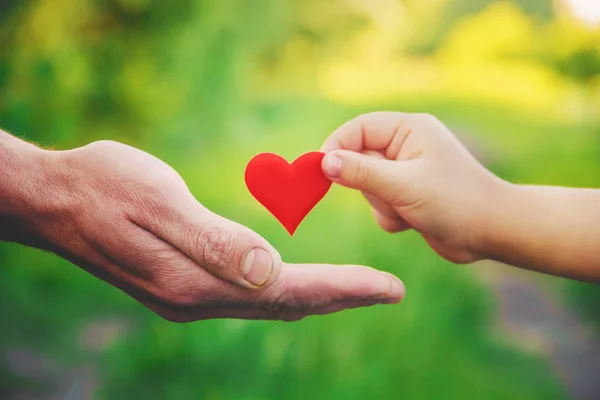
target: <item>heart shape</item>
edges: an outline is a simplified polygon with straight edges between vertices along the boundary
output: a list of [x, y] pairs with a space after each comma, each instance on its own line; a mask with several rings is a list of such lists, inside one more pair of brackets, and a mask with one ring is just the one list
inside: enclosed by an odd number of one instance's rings
[[309, 152], [299, 157], [291, 165], [279, 155], [271, 153], [262, 153], [257, 155], [248, 163], [245, 173], [245, 182], [250, 192], [285, 228], [291, 236], [306, 216], [326, 194], [331, 185], [331, 181], [324, 176], [320, 165], [325, 154], [318, 152]]

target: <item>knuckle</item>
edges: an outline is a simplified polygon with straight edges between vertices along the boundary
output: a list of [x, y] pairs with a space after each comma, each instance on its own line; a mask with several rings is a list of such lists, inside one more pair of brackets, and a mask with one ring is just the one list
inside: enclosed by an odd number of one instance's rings
[[431, 114], [427, 113], [419, 113], [421, 114], [416, 114], [416, 118], [424, 123], [431, 124], [435, 124], [439, 123], [439, 122], [438, 118]]
[[286, 322], [298, 321], [306, 316], [293, 294], [288, 289], [288, 284], [283, 276], [277, 283], [277, 294], [271, 297], [266, 306], [269, 320], [274, 320]]
[[269, 304], [268, 309], [268, 320], [285, 321], [293, 321], [297, 320], [298, 311], [294, 309], [293, 305], [288, 304], [288, 300], [284, 298], [278, 298]]
[[233, 237], [225, 230], [219, 227], [210, 227], [203, 229], [197, 234], [196, 243], [196, 248], [200, 249], [201, 253], [201, 257], [205, 266], [217, 266], [224, 267], [232, 264], [233, 260], [233, 253], [236, 245]]
[[355, 167], [354, 174], [358, 182], [367, 183], [370, 181], [371, 177], [371, 173], [370, 169], [365, 166], [363, 162], [356, 162]]
[[358, 115], [355, 119], [355, 121], [359, 123], [363, 123], [373, 118], [377, 113], [375, 112], [366, 112], [368, 113], [363, 113]]
[[288, 313], [288, 308], [286, 305], [286, 296], [282, 294], [275, 297], [269, 302], [267, 307], [268, 315], [268, 320], [283, 320]]
[[400, 231], [401, 230], [397, 227], [398, 226], [387, 221], [380, 221], [382, 220], [378, 221], [378, 224], [385, 232], [390, 233], [396, 233]]
[[392, 218], [385, 217], [378, 213], [373, 213], [377, 224], [380, 228], [389, 233], [396, 233], [401, 231], [405, 229], [405, 224], [401, 220]]

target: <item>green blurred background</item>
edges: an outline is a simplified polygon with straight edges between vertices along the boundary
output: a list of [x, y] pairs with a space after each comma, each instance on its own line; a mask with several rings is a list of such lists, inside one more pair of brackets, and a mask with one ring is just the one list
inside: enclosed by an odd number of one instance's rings
[[403, 304], [349, 311], [325, 317], [311, 317], [295, 324], [222, 320], [181, 325], [165, 322], [116, 290], [54, 256], [16, 245], [0, 244], [0, 399], [300, 399], [600, 399], [597, 380], [599, 352], [600, 292], [595, 286], [548, 278], [489, 263], [456, 267], [436, 256], [414, 232], [394, 236], [378, 231], [361, 196], [336, 186], [292, 237], [248, 194], [242, 179], [246, 162], [258, 152], [278, 152], [290, 160], [307, 151], [317, 150], [330, 131], [353, 116], [378, 109], [433, 113], [454, 130], [482, 162], [502, 177], [516, 182], [600, 187], [600, 13], [598, 0], [559, 1], [543, 0], [214, 0], [0, 0], [0, 127], [47, 147], [70, 148], [107, 138], [134, 145], [163, 159], [180, 172], [200, 202], [222, 215], [246, 225], [267, 238], [287, 261], [364, 264], [396, 273], [408, 287]]

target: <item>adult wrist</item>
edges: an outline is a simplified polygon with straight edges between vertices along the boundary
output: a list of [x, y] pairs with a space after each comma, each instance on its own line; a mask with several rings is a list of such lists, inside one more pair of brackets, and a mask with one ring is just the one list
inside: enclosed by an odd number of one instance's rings
[[31, 220], [31, 216], [47, 198], [46, 192], [48, 188], [44, 185], [46, 172], [45, 167], [47, 154], [50, 152], [0, 131], [0, 240], [24, 242], [29, 234], [29, 227]]

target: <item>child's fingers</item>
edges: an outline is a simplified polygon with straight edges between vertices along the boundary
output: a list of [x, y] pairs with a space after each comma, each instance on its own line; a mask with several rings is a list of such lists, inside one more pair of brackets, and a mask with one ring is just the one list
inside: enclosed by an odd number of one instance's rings
[[342, 149], [360, 152], [365, 149], [378, 150], [386, 150], [392, 143], [397, 144], [401, 144], [410, 131], [409, 129], [404, 129], [406, 124], [406, 114], [395, 112], [376, 112], [359, 116], [345, 123], [332, 133], [326, 140], [321, 149], [321, 151], [326, 153], [333, 150]]
[[373, 195], [388, 203], [394, 203], [400, 190], [404, 186], [405, 180], [404, 174], [405, 168], [405, 162], [400, 162], [380, 159], [362, 154], [344, 150], [339, 150], [326, 154], [323, 159], [322, 166], [324, 174], [334, 181], [345, 186], [359, 190]]
[[363, 192], [363, 194], [372, 207], [373, 215], [378, 225], [387, 232], [394, 233], [401, 232], [409, 229], [412, 227], [403, 218], [399, 216], [395, 209], [391, 205], [368, 193]]
[[[366, 199], [375, 210], [384, 217], [388, 217], [390, 219], [394, 219], [398, 218], [398, 215], [394, 208], [388, 203], [375, 196], [365, 192], [362, 193]], [[370, 150], [364, 150], [363, 153], [368, 156], [384, 160], [385, 156], [378, 151]]]
[[[372, 207], [372, 213], [378, 225], [384, 230], [391, 233], [396, 233], [410, 229], [411, 227], [403, 218], [399, 216], [395, 209], [390, 204], [371, 194], [365, 192], [361, 192]], [[379, 159], [385, 159], [385, 156], [380, 151], [368, 150], [364, 150], [362, 154]]]
[[390, 218], [394, 218], [398, 217], [398, 215], [394, 208], [388, 203], [382, 200], [376, 196], [366, 192], [362, 192], [363, 195], [368, 202], [369, 202], [373, 209], [377, 210], [381, 215]]
[[408, 230], [412, 228], [404, 219], [398, 216], [394, 217], [389, 217], [381, 214], [375, 207], [372, 211], [375, 219], [378, 225], [384, 230], [390, 233], [395, 233], [402, 232]]

